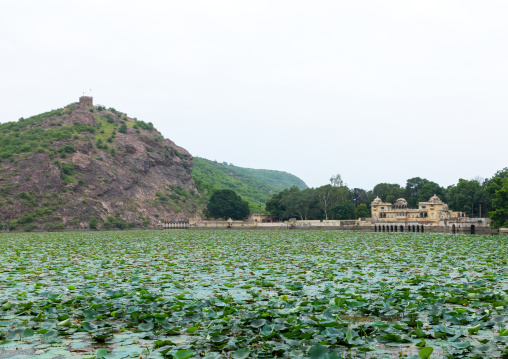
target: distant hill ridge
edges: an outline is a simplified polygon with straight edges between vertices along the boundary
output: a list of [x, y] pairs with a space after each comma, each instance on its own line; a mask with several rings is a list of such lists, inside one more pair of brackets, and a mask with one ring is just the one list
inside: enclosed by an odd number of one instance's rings
[[218, 189], [232, 189], [244, 199], [248, 201], [252, 209], [259, 210], [263, 208], [265, 203], [269, 199], [276, 193], [295, 185], [302, 189], [308, 188], [305, 182], [296, 176], [286, 172], [274, 170], [243, 168], [225, 162], [221, 163], [198, 157], [193, 157], [193, 169], [192, 176], [200, 193], [210, 193]]

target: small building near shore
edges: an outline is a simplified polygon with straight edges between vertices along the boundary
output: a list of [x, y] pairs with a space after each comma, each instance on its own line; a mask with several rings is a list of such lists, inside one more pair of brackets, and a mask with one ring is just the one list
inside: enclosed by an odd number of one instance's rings
[[251, 211], [246, 221], [248, 222], [265, 223], [272, 223], [274, 220], [274, 216], [262, 213], [263, 212], [257, 212]]

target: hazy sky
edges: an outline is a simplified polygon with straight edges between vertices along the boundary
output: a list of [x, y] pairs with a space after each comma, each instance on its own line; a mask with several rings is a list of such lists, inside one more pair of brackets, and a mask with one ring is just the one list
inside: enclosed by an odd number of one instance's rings
[[445, 186], [456, 183], [459, 178], [489, 177], [507, 165], [508, 65], [508, 1], [293, 1], [76, 1], [0, 1], [0, 122], [13, 121], [76, 102], [82, 92], [91, 89], [95, 103], [111, 107], [155, 125], [163, 134], [194, 155], [246, 167], [284, 170], [299, 176], [311, 187], [326, 184], [332, 174], [340, 173], [349, 186], [369, 189], [381, 182], [405, 184], [406, 179], [418, 176], [427, 178]]

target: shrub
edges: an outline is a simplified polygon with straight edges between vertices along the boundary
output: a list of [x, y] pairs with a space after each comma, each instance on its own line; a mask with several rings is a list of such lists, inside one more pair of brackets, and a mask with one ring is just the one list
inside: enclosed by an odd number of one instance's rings
[[54, 229], [59, 230], [64, 229], [66, 225], [64, 224], [66, 223], [62, 222], [57, 224], [54, 226]]
[[76, 152], [76, 148], [74, 146], [67, 144], [58, 149], [58, 152], [62, 154], [65, 153], [72, 153]]
[[114, 226], [119, 229], [123, 230], [123, 229], [127, 228], [127, 223], [121, 220], [118, 220], [114, 222]]
[[29, 213], [25, 215], [18, 218], [18, 220], [17, 220], [19, 224], [29, 223], [33, 221], [36, 217], [36, 213]]
[[103, 142], [101, 138], [99, 138], [96, 142], [96, 147], [99, 149], [108, 149], [108, 145]]
[[69, 175], [69, 176], [74, 174], [74, 165], [71, 163], [64, 163], [62, 167], [62, 171], [64, 175]]
[[31, 196], [27, 193], [23, 191], [24, 192], [20, 192], [18, 196], [19, 199], [23, 199], [27, 200], [31, 199]]
[[92, 216], [90, 219], [89, 224], [89, 228], [92, 229], [96, 230], [99, 222], [96, 218]]
[[127, 133], [127, 126], [126, 124], [122, 124], [120, 127], [119, 132], [125, 134]]
[[143, 121], [136, 120], [136, 124], [139, 128], [144, 129], [150, 131], [152, 131], [154, 128], [152, 123], [150, 122], [146, 123]]
[[32, 231], [33, 229], [37, 228], [37, 225], [33, 224], [29, 224], [23, 227], [23, 231], [28, 232]]

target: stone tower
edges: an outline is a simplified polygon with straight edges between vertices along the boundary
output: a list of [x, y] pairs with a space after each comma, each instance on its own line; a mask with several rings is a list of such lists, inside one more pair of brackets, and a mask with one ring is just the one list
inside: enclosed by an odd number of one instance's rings
[[80, 104], [84, 104], [89, 106], [93, 106], [93, 97], [89, 96], [82, 96], [80, 97], [79, 98], [79, 102]]

